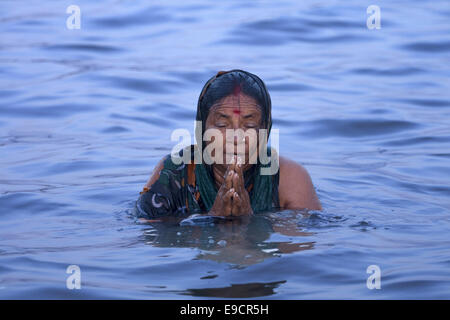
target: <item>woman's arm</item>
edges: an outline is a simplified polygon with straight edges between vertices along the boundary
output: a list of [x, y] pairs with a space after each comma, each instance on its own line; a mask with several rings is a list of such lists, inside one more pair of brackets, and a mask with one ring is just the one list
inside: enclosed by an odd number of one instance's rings
[[299, 209], [322, 210], [322, 207], [316, 193], [311, 179], [307, 171], [304, 167], [297, 163], [280, 156], [279, 158], [280, 168], [279, 194], [280, 206], [285, 209]]
[[160, 175], [160, 173], [164, 166], [164, 162], [167, 158], [167, 156], [163, 158], [159, 161], [159, 162], [155, 167], [149, 179], [145, 185], [144, 187], [144, 191], [148, 190], [158, 179]]
[[165, 162], [169, 156], [165, 156], [155, 167], [150, 177], [140, 193], [140, 196], [137, 202], [139, 208], [138, 215], [139, 220], [143, 222], [155, 222], [159, 221], [174, 210], [171, 205], [173, 202], [173, 195], [169, 184], [160, 182], [160, 175], [165, 166]]

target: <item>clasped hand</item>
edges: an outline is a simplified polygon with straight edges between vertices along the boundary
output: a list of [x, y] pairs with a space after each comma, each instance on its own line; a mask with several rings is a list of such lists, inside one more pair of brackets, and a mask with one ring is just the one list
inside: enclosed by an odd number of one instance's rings
[[242, 160], [234, 155], [231, 162], [228, 166], [224, 176], [224, 180], [219, 189], [214, 203], [209, 213], [210, 215], [227, 217], [232, 216], [248, 216], [254, 214], [251, 206], [249, 194], [245, 187], [242, 164]]

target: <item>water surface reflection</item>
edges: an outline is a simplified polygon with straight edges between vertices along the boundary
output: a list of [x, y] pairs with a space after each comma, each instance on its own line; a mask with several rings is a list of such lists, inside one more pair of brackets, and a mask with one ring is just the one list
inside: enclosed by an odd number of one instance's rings
[[309, 212], [286, 211], [281, 213], [270, 213], [253, 216], [247, 219], [224, 219], [220, 221], [212, 221], [209, 216], [194, 215], [185, 219], [179, 218], [166, 218], [165, 221], [149, 223], [143, 234], [146, 244], [158, 247], [181, 247], [196, 248], [201, 251], [196, 258], [228, 263], [238, 266], [245, 266], [261, 262], [269, 258], [280, 257], [281, 254], [287, 254], [314, 248], [314, 241], [304, 241], [314, 233], [302, 231], [300, 221], [310, 218]]

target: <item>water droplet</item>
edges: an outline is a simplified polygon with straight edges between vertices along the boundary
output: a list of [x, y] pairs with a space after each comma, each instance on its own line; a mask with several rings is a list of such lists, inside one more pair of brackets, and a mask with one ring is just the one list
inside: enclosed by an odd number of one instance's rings
[[218, 245], [222, 247], [225, 247], [227, 243], [225, 240], [221, 240], [217, 242]]

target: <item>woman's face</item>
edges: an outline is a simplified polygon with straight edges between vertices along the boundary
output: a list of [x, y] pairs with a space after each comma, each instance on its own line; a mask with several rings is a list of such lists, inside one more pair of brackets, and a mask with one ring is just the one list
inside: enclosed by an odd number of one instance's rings
[[[224, 98], [213, 105], [208, 115], [205, 126], [205, 134], [210, 129], [216, 129], [210, 131], [214, 137], [210, 141], [206, 141], [207, 146], [216, 140], [214, 132], [220, 131], [219, 139], [222, 138], [223, 154], [223, 159], [222, 163], [229, 163], [229, 160], [233, 154], [241, 158], [242, 163], [249, 164], [257, 163], [249, 161], [249, 155], [251, 155], [254, 162], [257, 154], [257, 149], [258, 133], [262, 123], [262, 114], [261, 109], [254, 98], [253, 98], [241, 92], [236, 94], [232, 94]], [[238, 131], [231, 131], [241, 129], [241, 136], [237, 135]], [[213, 150], [210, 156], [218, 157]], [[227, 129], [231, 129], [228, 133], [227, 137]]]

